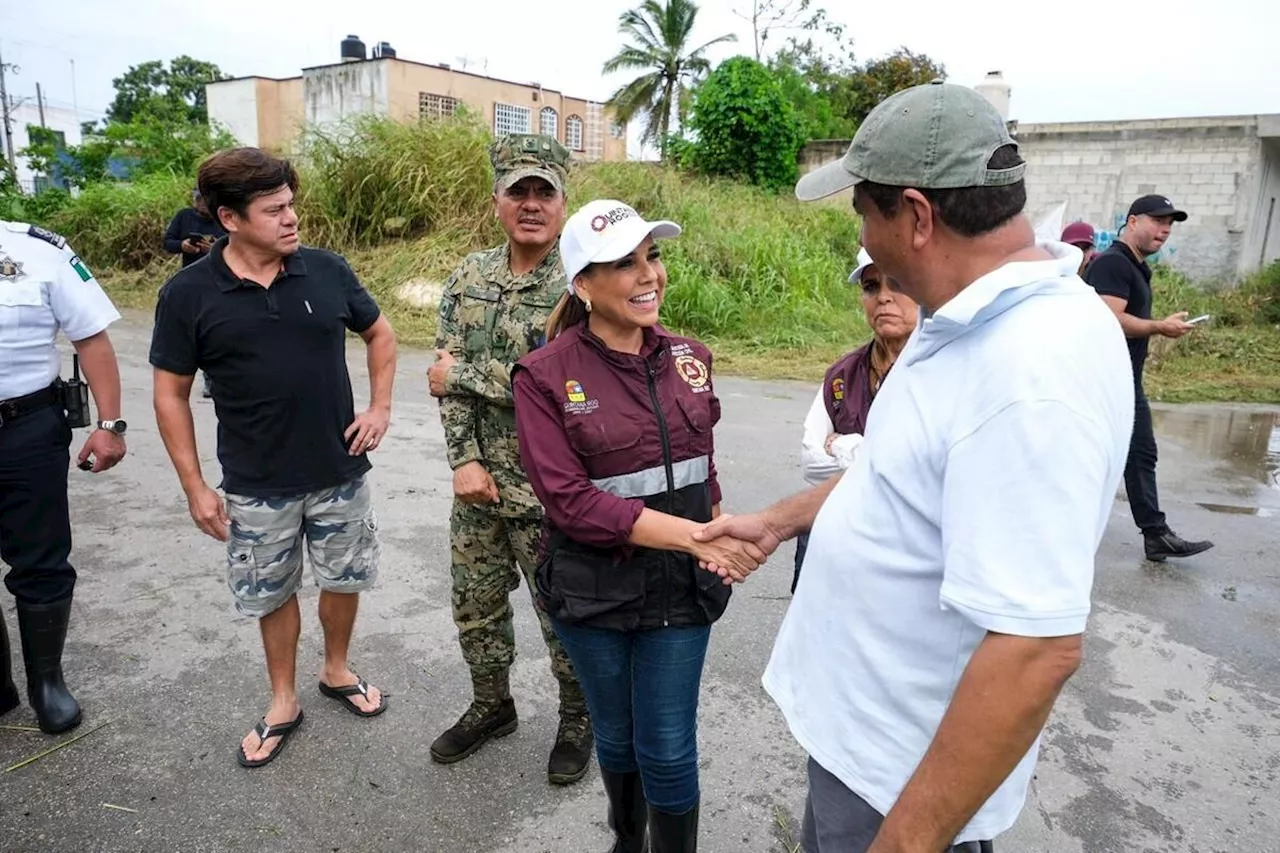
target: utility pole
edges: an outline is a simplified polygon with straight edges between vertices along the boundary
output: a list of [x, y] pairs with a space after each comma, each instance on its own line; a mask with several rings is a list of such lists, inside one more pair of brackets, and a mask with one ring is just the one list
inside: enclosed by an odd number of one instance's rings
[[11, 70], [15, 75], [21, 70], [17, 65], [5, 63], [0, 56], [0, 112], [2, 112], [3, 127], [6, 143], [7, 157], [11, 167], [16, 168], [16, 159], [13, 146], [10, 104], [5, 83], [5, 73]]
[[39, 117], [41, 128], [45, 128], [47, 127], [45, 119], [44, 107], [44, 103], [41, 85], [38, 81], [36, 84], [36, 89]]

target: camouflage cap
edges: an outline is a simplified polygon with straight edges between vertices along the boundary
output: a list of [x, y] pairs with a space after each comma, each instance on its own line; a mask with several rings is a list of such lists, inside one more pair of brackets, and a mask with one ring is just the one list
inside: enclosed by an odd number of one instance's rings
[[570, 161], [570, 152], [552, 136], [532, 134], [508, 134], [496, 140], [490, 147], [490, 156], [499, 190], [504, 190], [525, 177], [538, 177], [544, 179], [564, 195]]

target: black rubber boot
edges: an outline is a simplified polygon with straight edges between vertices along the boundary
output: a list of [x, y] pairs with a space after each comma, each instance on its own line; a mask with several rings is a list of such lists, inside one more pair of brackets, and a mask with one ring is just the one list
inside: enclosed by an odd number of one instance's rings
[[682, 814], [676, 815], [659, 811], [650, 806], [648, 812], [651, 853], [696, 853], [699, 815], [699, 804], [695, 803], [692, 809]]
[[10, 644], [2, 609], [0, 611], [0, 716], [17, 707], [20, 703], [20, 698], [12, 677]]
[[474, 700], [456, 724], [437, 738], [430, 746], [431, 757], [438, 763], [450, 764], [464, 759], [472, 754], [492, 738], [505, 736], [514, 732], [518, 726], [518, 719], [513, 699], [509, 695], [508, 674], [504, 672], [497, 675], [473, 676]]
[[40, 730], [54, 735], [75, 728], [82, 720], [80, 705], [65, 686], [62, 669], [62, 655], [73, 598], [68, 597], [57, 602], [39, 605], [17, 602], [22, 648], [27, 676], [27, 696], [36, 713]]
[[601, 768], [601, 776], [609, 801], [609, 825], [615, 832], [616, 840], [608, 853], [646, 853], [647, 817], [647, 806], [639, 772], [614, 773]]

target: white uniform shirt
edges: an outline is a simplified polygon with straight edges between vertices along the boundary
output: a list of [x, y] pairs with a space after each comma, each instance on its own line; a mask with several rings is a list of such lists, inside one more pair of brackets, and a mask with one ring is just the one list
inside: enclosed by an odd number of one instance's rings
[[12, 399], [45, 388], [59, 375], [60, 360], [55, 338], [60, 328], [71, 342], [79, 341], [101, 332], [121, 316], [85, 266], [59, 236], [44, 232], [50, 239], [31, 235], [29, 224], [0, 221], [0, 400]]
[[804, 422], [801, 455], [802, 472], [805, 482], [810, 485], [816, 485], [849, 468], [864, 437], [856, 433], [842, 435], [832, 441], [831, 453], [827, 452], [825, 445], [826, 439], [835, 430], [826, 408], [823, 386], [819, 386], [816, 396]]
[[[1081, 634], [1089, 614], [1095, 555], [1125, 466], [1133, 419], [1133, 386], [1125, 338], [1112, 312], [1076, 274], [1081, 251], [1056, 243], [1043, 245], [1056, 259], [1007, 264], [973, 283], [919, 326], [880, 388], [855, 462], [825, 502], [812, 529], [804, 573], [781, 627], [763, 681], [804, 750], [883, 815], [891, 809], [931, 743], [973, 653], [988, 631], [1035, 638]], [[954, 841], [990, 840], [1014, 824], [1023, 804], [1038, 752], [1038, 741]]]

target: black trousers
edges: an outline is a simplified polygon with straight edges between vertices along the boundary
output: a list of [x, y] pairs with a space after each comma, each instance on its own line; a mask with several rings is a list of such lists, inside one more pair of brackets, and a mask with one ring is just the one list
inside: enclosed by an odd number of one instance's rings
[[807, 550], [810, 533], [804, 533], [797, 536], [796, 540], [795, 561], [793, 579], [791, 587], [791, 593], [794, 594], [797, 586], [805, 554]]
[[72, 594], [77, 574], [68, 559], [72, 545], [68, 501], [69, 450], [72, 434], [61, 408], [49, 407], [0, 425], [0, 559], [10, 567], [4, 583], [18, 601], [29, 604], [47, 604], [65, 599]]
[[1135, 415], [1133, 432], [1124, 474], [1125, 486], [1134, 522], [1146, 534], [1161, 534], [1167, 529], [1165, 515], [1160, 511], [1156, 480], [1156, 469], [1158, 453], [1150, 407], [1140, 383], [1135, 387]]

